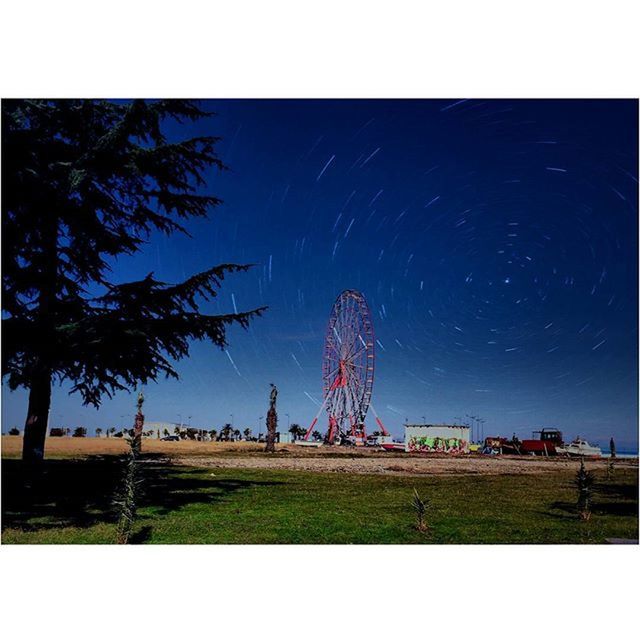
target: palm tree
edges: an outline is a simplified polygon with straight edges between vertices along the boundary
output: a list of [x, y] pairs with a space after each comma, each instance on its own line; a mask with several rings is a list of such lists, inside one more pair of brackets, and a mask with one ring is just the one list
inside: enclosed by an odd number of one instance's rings
[[323, 438], [322, 434], [320, 431], [316, 430], [314, 430], [312, 434], [312, 438], [316, 441], [321, 441]]
[[249, 440], [250, 439], [252, 435], [252, 431], [251, 428], [246, 428], [243, 433], [245, 440]]
[[209, 431], [209, 434], [212, 441], [215, 441], [218, 434], [217, 430], [215, 429], [213, 429]]
[[101, 436], [103, 430], [100, 428], [96, 428], [96, 436], [99, 437]]
[[306, 434], [306, 430], [297, 423], [294, 423], [290, 426], [289, 431], [292, 435], [292, 438], [294, 441], [302, 437]]
[[237, 429], [233, 431], [234, 439], [237, 440], [238, 440], [241, 434], [240, 430], [238, 429]]

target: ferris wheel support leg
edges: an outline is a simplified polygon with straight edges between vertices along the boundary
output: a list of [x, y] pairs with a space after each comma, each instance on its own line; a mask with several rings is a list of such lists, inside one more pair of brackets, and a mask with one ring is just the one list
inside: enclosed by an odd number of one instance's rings
[[316, 424], [321, 413], [325, 407], [327, 400], [329, 396], [327, 396], [324, 400], [317, 414], [313, 420], [304, 437], [302, 440], [307, 441], [312, 432], [314, 427]]
[[381, 430], [383, 435], [385, 436], [389, 436], [389, 432], [386, 429], [374, 408], [372, 404], [371, 403], [370, 408], [371, 408], [373, 413], [374, 413], [375, 419]]
[[318, 417], [314, 418], [303, 439], [305, 441], [307, 441], [313, 430], [313, 429], [317, 422], [318, 418], [316, 418]]
[[337, 429], [337, 422], [332, 415], [329, 420], [329, 431], [327, 440], [330, 445], [334, 444], [334, 440], [336, 435]]

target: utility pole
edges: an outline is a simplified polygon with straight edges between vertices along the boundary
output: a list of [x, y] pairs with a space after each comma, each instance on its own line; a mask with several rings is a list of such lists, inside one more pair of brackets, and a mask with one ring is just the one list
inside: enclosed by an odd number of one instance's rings
[[264, 418], [264, 416], [259, 416], [258, 419], [257, 425], [258, 437], [258, 441], [261, 435], [261, 422]]
[[[474, 422], [476, 418], [476, 416], [471, 416], [473, 415], [466, 414], [466, 418], [467, 417], [472, 420], [471, 421], [471, 425], [467, 424], [467, 426], [470, 426], [471, 430], [471, 440], [473, 441]], [[478, 436], [477, 427], [476, 429], [476, 439]]]

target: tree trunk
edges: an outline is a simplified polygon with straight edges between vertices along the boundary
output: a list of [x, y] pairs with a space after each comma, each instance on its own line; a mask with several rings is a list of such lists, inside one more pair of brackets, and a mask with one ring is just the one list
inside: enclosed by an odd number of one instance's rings
[[270, 408], [267, 414], [267, 428], [266, 443], [265, 452], [274, 453], [275, 451], [275, 444], [277, 425], [277, 416], [276, 412], [274, 408]]
[[45, 443], [51, 399], [51, 373], [49, 369], [43, 369], [33, 375], [30, 387], [28, 412], [25, 424], [22, 461], [30, 465], [39, 465], [43, 462]]

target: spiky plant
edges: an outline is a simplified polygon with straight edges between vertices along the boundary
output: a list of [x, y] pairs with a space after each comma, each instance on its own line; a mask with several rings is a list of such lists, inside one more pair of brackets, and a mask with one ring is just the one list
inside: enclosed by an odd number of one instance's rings
[[614, 465], [614, 458], [612, 455], [607, 461], [607, 480], [611, 480], [613, 476], [615, 468]]
[[135, 520], [137, 508], [137, 502], [141, 480], [138, 467], [134, 438], [129, 437], [127, 440], [130, 450], [126, 457], [124, 471], [121, 486], [114, 501], [118, 516], [117, 533], [117, 544], [128, 544]]
[[416, 515], [416, 529], [423, 533], [427, 531], [429, 527], [426, 521], [426, 513], [430, 506], [428, 499], [423, 500], [418, 493], [416, 488], [414, 488], [414, 497], [413, 495], [412, 505]]
[[585, 521], [589, 520], [591, 513], [591, 501], [593, 493], [594, 482], [595, 480], [592, 472], [586, 470], [584, 463], [584, 459], [581, 459], [580, 467], [576, 474], [575, 483], [578, 491], [577, 508], [581, 520]]

